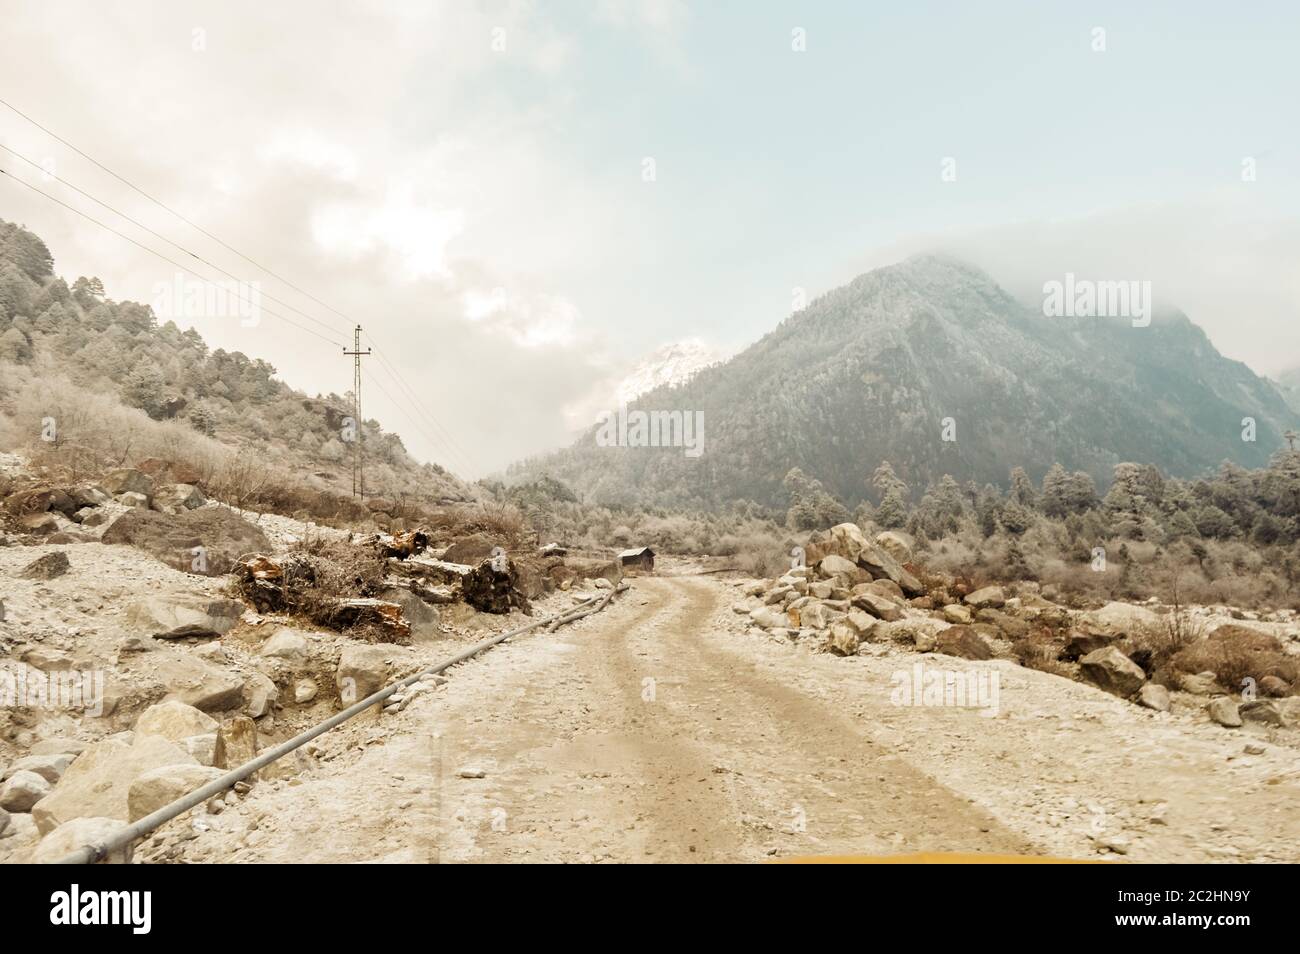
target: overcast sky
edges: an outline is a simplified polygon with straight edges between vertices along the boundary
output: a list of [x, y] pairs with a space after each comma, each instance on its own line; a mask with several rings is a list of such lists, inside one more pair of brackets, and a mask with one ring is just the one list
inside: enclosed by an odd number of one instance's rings
[[[350, 343], [350, 318], [359, 321], [420, 397], [419, 415], [376, 359], [367, 359], [366, 409], [419, 455], [473, 477], [569, 440], [640, 357], [669, 342], [697, 337], [726, 354], [758, 338], [789, 313], [795, 287], [812, 296], [919, 249], [946, 248], [967, 256], [1026, 297], [1066, 271], [1101, 279], [1151, 279], [1157, 304], [1183, 308], [1225, 353], [1269, 374], [1300, 363], [1300, 147], [1294, 113], [1300, 96], [1300, 9], [1293, 4], [1107, 3], [883, 4], [594, 0], [590, 2], [80, 2], [0, 0], [0, 96], [257, 261], [339, 310], [347, 319], [298, 295], [171, 217], [1, 106], [0, 142], [323, 321], [327, 338]], [[1, 178], [0, 218], [21, 222], [47, 239], [63, 275], [98, 274], [112, 298], [149, 301], [177, 269]], [[211, 344], [268, 359], [288, 382], [311, 393], [348, 390], [352, 369], [338, 347], [268, 317], [252, 328], [226, 317], [191, 321]], [[176, 253], [0, 151], [2, 167], [175, 257]]]

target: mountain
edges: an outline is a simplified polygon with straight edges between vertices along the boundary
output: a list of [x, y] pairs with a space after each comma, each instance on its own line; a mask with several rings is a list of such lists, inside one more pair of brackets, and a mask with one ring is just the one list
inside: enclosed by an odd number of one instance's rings
[[[1263, 466], [1298, 419], [1275, 387], [1217, 351], [1202, 331], [1181, 313], [1159, 315], [1145, 328], [1121, 319], [1049, 318], [1016, 300], [979, 269], [951, 258], [925, 255], [870, 272], [819, 298], [732, 359], [700, 371], [683, 384], [653, 389], [633, 402], [630, 409], [697, 412], [705, 435], [697, 457], [678, 447], [617, 447], [595, 427], [569, 448], [515, 465], [506, 476], [513, 480], [550, 474], [597, 502], [714, 507], [739, 498], [784, 507], [783, 475], [796, 466], [851, 506], [866, 497], [871, 472], [885, 459], [914, 491], [948, 473], [960, 480], [1006, 484], [1010, 467], [1023, 466], [1037, 481], [1054, 462], [1089, 473], [1104, 487], [1118, 461], [1151, 462], [1170, 475], [1192, 476], [1229, 459], [1246, 466]], [[1243, 417], [1255, 419], [1255, 441], [1243, 441]]]
[[1280, 392], [1293, 410], [1300, 415], [1300, 365], [1288, 369], [1277, 376], [1276, 383]]
[[660, 387], [670, 387], [682, 385], [702, 369], [717, 362], [720, 356], [699, 338], [689, 338], [662, 346], [640, 361], [620, 384], [617, 389], [617, 399], [622, 403], [630, 402], [641, 395]]

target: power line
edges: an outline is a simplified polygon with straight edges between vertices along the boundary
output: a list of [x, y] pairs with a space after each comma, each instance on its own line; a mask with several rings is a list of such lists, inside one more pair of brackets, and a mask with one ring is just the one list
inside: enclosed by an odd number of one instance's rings
[[376, 356], [400, 389], [404, 391], [417, 411], [423, 414], [441, 437], [440, 443], [447, 447], [448, 451], [459, 457], [463, 465], [467, 465], [469, 470], [476, 469], [471, 455], [458, 443], [450, 432], [441, 426], [435, 417], [425, 412], [418, 397], [397, 368], [387, 357], [372, 336], [366, 333], [366, 337], [370, 341]]
[[[215, 282], [195, 272], [190, 268], [145, 245], [139, 241], [31, 184], [17, 177], [7, 170], [0, 168], [0, 173], [34, 192], [127, 241], [205, 283], [217, 287]], [[343, 347], [342, 343], [329, 338], [270, 309], [261, 306], [261, 311], [322, 340], [334, 346]], [[247, 301], [241, 293], [241, 300]]]
[[105, 165], [5, 100], [0, 99], [0, 104], [11, 110], [25, 120], [150, 201], [164, 209], [183, 222], [219, 244], [250, 264], [330, 311], [355, 324], [352, 319], [277, 274], [227, 243]]
[[[359, 325], [357, 321], [250, 257], [214, 234], [205, 229], [123, 176], [108, 167], [69, 141], [5, 100], [0, 97], [0, 105], [4, 106], [34, 126], [144, 197], [192, 228], [216, 242], [256, 268], [334, 314], [344, 318], [354, 325]], [[430, 443], [441, 443], [460, 457], [470, 470], [474, 469], [468, 455], [459, 447], [450, 433], [438, 423], [436, 417], [426, 410], [394, 365], [381, 356], [381, 360], [400, 388], [404, 390], [418, 412], [434, 425], [439, 432], [446, 435], [444, 440]], [[230, 273], [207, 261], [193, 252], [124, 214], [77, 187], [57, 177], [52, 177], [81, 193], [111, 211], [202, 262], [233, 278]], [[331, 326], [278, 299], [271, 298], [279, 303], [327, 329], [336, 330]], [[8, 147], [0, 144], [4, 148], [20, 158], [45, 171], [42, 167]], [[156, 255], [160, 254], [125, 236], [121, 236]], [[379, 349], [372, 336], [368, 335], [378, 355]], [[116, 231], [101, 223], [95, 222], [112, 231]], [[35, 188], [28, 184], [11, 176], [31, 188]], [[58, 202], [59, 200], [47, 195], [46, 197]], [[283, 320], [290, 321], [282, 316], [275, 315]], [[80, 210], [72, 209], [83, 215]], [[268, 310], [268, 314], [277, 314]], [[423, 432], [428, 439], [428, 434]]]
[[[0, 147], [56, 181], [80, 194], [116, 215], [229, 278], [237, 282], [242, 281], [239, 277], [175, 241], [117, 209], [83, 189], [68, 181], [43, 169], [40, 164], [1, 142]], [[285, 307], [312, 322], [330, 331], [338, 333], [339, 329], [318, 319], [310, 314], [268, 293], [263, 293], [265, 297]]]

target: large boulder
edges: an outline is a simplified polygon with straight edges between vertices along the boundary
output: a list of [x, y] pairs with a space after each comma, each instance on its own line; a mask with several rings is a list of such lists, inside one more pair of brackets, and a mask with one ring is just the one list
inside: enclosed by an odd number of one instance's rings
[[159, 736], [137, 735], [130, 744], [119, 738], [110, 738], [91, 746], [75, 760], [52, 791], [33, 806], [32, 814], [40, 832], [47, 833], [66, 822], [78, 817], [107, 817], [127, 821], [129, 816], [127, 801], [130, 783], [146, 772], [161, 766], [194, 761], [182, 748]]
[[1159, 684], [1148, 682], [1141, 687], [1137, 696], [1137, 701], [1140, 706], [1157, 711], [1168, 712], [1171, 706], [1171, 698], [1168, 689]]
[[901, 608], [893, 602], [872, 591], [865, 591], [853, 596], [851, 602], [852, 606], [868, 613], [877, 618], [890, 622], [901, 619], [903, 615]]
[[218, 769], [227, 770], [239, 767], [256, 757], [258, 750], [257, 730], [255, 722], [247, 716], [238, 716], [221, 726], [217, 734], [213, 762]]
[[51, 784], [47, 779], [33, 771], [20, 770], [13, 773], [0, 786], [0, 808], [12, 812], [28, 812], [51, 792]]
[[243, 701], [243, 679], [236, 673], [210, 663], [192, 654], [169, 650], [146, 653], [139, 657], [142, 667], [167, 690], [166, 698], [174, 699], [206, 712], [223, 711], [239, 707]]
[[888, 579], [897, 584], [910, 597], [924, 595], [925, 588], [886, 548], [867, 539], [860, 527], [853, 523], [843, 523], [831, 528], [829, 541], [822, 545], [830, 552], [840, 554], [870, 572], [873, 577]]
[[819, 561], [818, 566], [819, 573], [824, 577], [830, 579], [838, 577], [843, 577], [851, 581], [856, 580], [862, 572], [856, 563], [849, 559], [833, 553], [825, 556]]
[[[127, 823], [121, 819], [98, 817], [85, 817], [71, 820], [59, 826], [44, 836], [33, 850], [30, 861], [36, 864], [48, 864], [55, 863], [81, 848], [104, 843], [127, 827]], [[129, 846], [122, 860], [129, 861], [130, 851]]]
[[1208, 706], [1208, 714], [1212, 720], [1222, 726], [1230, 728], [1239, 728], [1244, 724], [1237, 703], [1226, 695], [1212, 699]]
[[1084, 677], [1097, 686], [1116, 695], [1127, 698], [1137, 692], [1146, 681], [1145, 671], [1115, 646], [1106, 646], [1084, 656], [1080, 661], [1081, 672]]
[[167, 514], [145, 510], [132, 510], [122, 515], [105, 530], [101, 539], [104, 544], [129, 544], [147, 552], [166, 564], [182, 571], [214, 576], [230, 573], [237, 559], [250, 553], [267, 551], [271, 548], [270, 541], [260, 529], [225, 507], [205, 507], [176, 514]]
[[128, 623], [150, 635], [166, 639], [189, 637], [214, 637], [224, 635], [238, 623], [245, 610], [243, 603], [230, 599], [183, 595], [151, 595], [129, 607], [126, 616]]
[[1005, 593], [1002, 587], [994, 585], [981, 588], [967, 595], [963, 600], [967, 605], [977, 610], [987, 608], [999, 608], [1005, 605], [1006, 599]]
[[388, 650], [376, 645], [351, 645], [344, 648], [336, 670], [336, 684], [342, 701], [346, 706], [357, 702], [382, 688], [387, 680], [390, 666]]
[[766, 607], [761, 607], [750, 612], [749, 617], [755, 624], [765, 629], [784, 628], [790, 626], [790, 621], [786, 614], [777, 611]]
[[179, 763], [153, 769], [137, 777], [130, 785], [128, 791], [128, 804], [129, 820], [134, 822], [183, 797], [224, 774], [223, 769], [190, 763]]
[[1092, 622], [1095, 629], [1101, 632], [1125, 636], [1158, 628], [1162, 625], [1163, 619], [1160, 615], [1146, 608], [1118, 601], [1113, 601], [1098, 609], [1085, 614], [1085, 618]]
[[881, 532], [874, 538], [874, 542], [888, 553], [901, 564], [911, 562], [913, 554], [912, 550], [914, 543], [909, 534], [891, 530]]
[[136, 469], [119, 469], [108, 474], [101, 482], [101, 486], [110, 494], [114, 496], [125, 493], [136, 493], [141, 494], [147, 498], [152, 497], [154, 490], [153, 479]]
[[830, 628], [829, 648], [832, 653], [843, 656], [855, 655], [858, 651], [860, 644], [860, 636], [856, 628], [846, 622], [836, 622]]
[[310, 642], [304, 634], [296, 630], [286, 627], [278, 630], [261, 645], [258, 653], [264, 657], [279, 659], [296, 666], [306, 662], [310, 653]]
[[159, 492], [153, 502], [155, 508], [165, 512], [176, 512], [197, 509], [207, 503], [207, 499], [197, 487], [189, 484], [175, 484]]
[[992, 650], [982, 635], [971, 626], [952, 626], [936, 634], [934, 651], [943, 654], [973, 660], [987, 660], [993, 657]]
[[20, 576], [25, 579], [48, 580], [64, 575], [70, 568], [70, 562], [66, 552], [59, 550], [44, 555], [31, 562], [21, 571]]
[[174, 699], [161, 702], [149, 707], [137, 719], [134, 730], [139, 735], [155, 735], [180, 744], [185, 738], [217, 732], [218, 722], [197, 708]]
[[58, 754], [30, 754], [17, 760], [5, 769], [2, 778], [6, 779], [21, 771], [35, 772], [51, 784], [56, 784], [74, 759], [76, 755], [65, 753]]

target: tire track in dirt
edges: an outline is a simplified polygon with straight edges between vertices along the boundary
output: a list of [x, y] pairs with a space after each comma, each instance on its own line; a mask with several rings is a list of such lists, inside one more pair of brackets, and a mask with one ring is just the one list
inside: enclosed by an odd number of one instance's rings
[[[692, 626], [664, 628], [658, 650], [668, 668], [687, 674], [687, 690], [678, 702], [676, 717], [693, 716], [694, 725], [686, 729], [711, 751], [716, 764], [732, 778], [731, 794], [748, 828], [764, 834], [768, 853], [892, 853], [915, 851], [1033, 852], [1032, 846], [988, 815], [867, 738], [862, 729], [844, 714], [769, 675], [756, 671], [754, 661], [728, 652], [709, 636], [719, 591], [708, 581], [677, 578], [644, 580], [644, 589], [676, 593], [683, 601], [683, 615], [694, 617]], [[629, 634], [629, 648], [654, 638]]]

